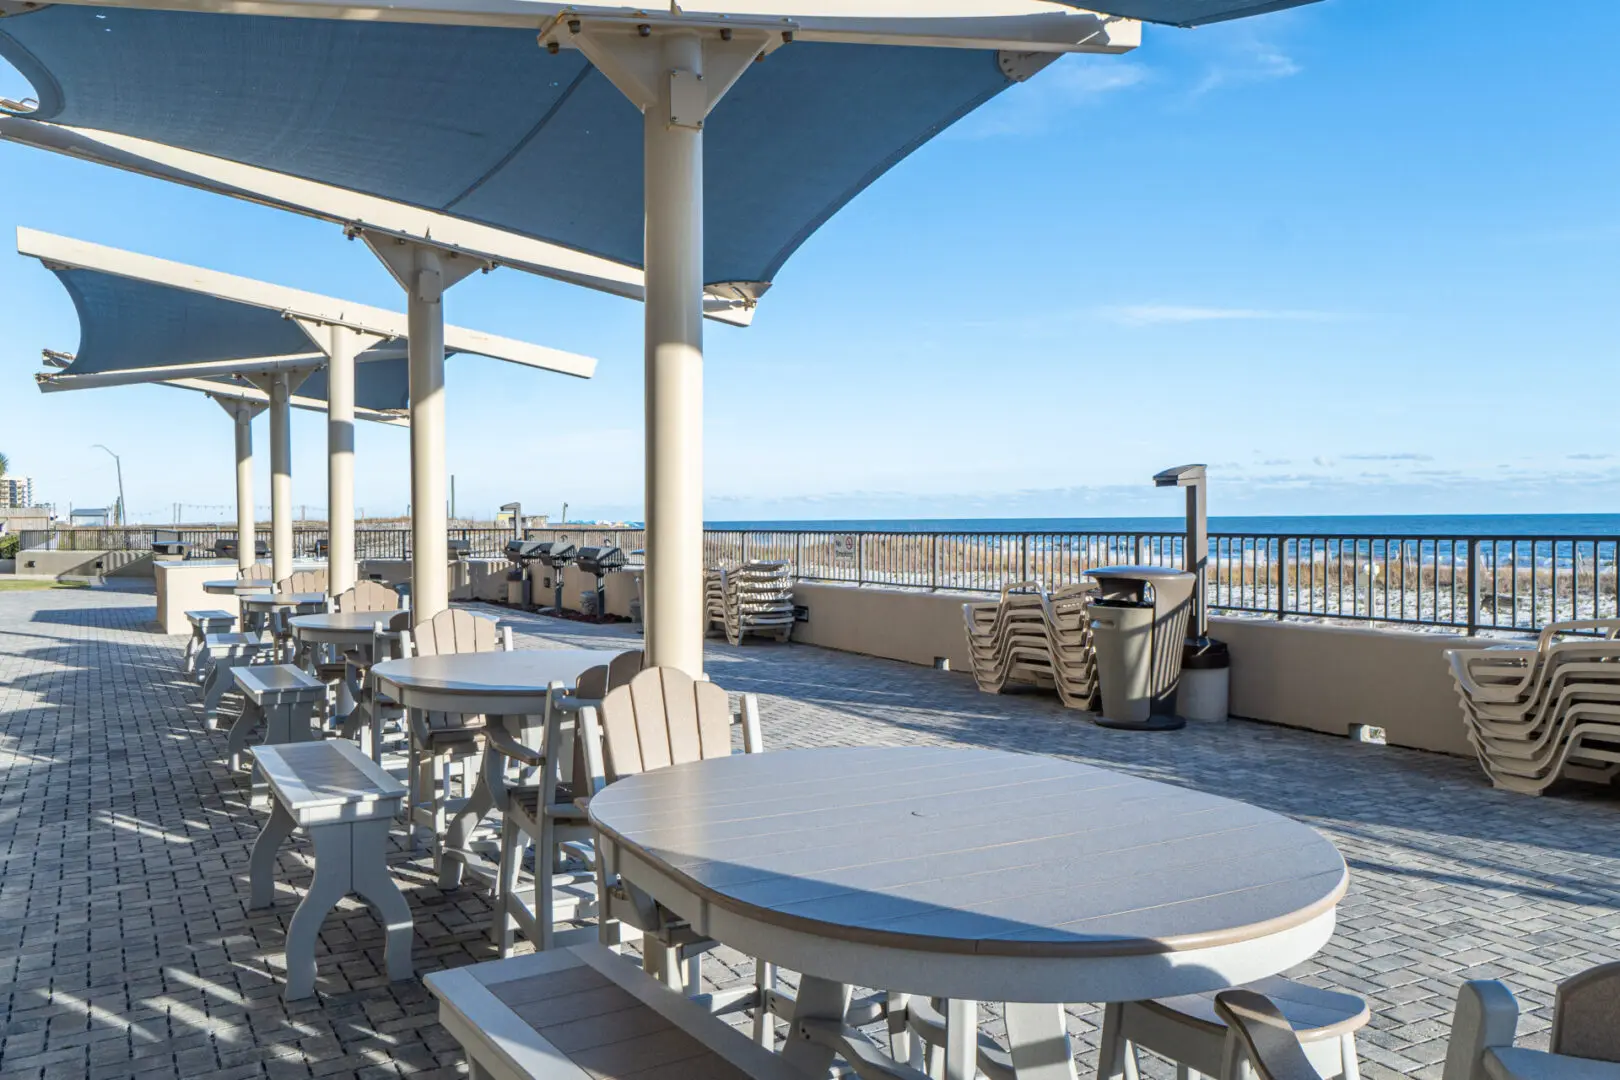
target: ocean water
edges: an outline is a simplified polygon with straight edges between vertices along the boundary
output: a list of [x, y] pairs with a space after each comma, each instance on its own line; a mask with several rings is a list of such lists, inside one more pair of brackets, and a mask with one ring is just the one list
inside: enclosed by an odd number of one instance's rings
[[[1343, 536], [1427, 536], [1620, 537], [1620, 514], [1498, 514], [1480, 515], [1211, 516], [1209, 526], [1211, 532]], [[865, 519], [798, 521], [709, 521], [707, 529], [787, 530], [853, 532], [1175, 532], [1185, 527], [1182, 517], [1121, 517], [1111, 518]]]

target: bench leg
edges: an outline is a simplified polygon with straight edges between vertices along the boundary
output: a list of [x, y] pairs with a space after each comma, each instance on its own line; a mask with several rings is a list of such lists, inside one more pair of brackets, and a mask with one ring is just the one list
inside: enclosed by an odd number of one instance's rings
[[1015, 1077], [1019, 1080], [1078, 1080], [1066, 1030], [1062, 1005], [1052, 1004], [1006, 1003], [1005, 1010], [1007, 1039]]
[[320, 927], [326, 916], [344, 895], [352, 890], [353, 825], [348, 822], [308, 828], [315, 850], [315, 869], [313, 881], [290, 921], [286, 942], [287, 982], [283, 997], [288, 1002], [313, 995], [316, 972], [315, 949]]
[[270, 907], [274, 901], [274, 873], [278, 848], [291, 835], [296, 823], [292, 817], [278, 801], [273, 807], [270, 816], [253, 847], [250, 860], [250, 908]]
[[[518, 900], [516, 894], [519, 884], [524, 835], [511, 814], [503, 814], [501, 826], [500, 857], [492, 935], [501, 959], [508, 958], [515, 938], [515, 920], [511, 908]], [[534, 877], [537, 906], [542, 885], [538, 872]]]
[[390, 979], [396, 981], [410, 979], [414, 974], [412, 959], [413, 921], [409, 905], [390, 873], [386, 858], [391, 822], [391, 817], [355, 823], [352, 827], [352, 890], [372, 905], [386, 930], [386, 964]]
[[[227, 741], [230, 767], [232, 773], [241, 769], [241, 756], [246, 749], [248, 737], [254, 728], [264, 719], [263, 714], [258, 705], [249, 699], [244, 701], [243, 709], [229, 730]], [[256, 765], [254, 771], [257, 776]]]

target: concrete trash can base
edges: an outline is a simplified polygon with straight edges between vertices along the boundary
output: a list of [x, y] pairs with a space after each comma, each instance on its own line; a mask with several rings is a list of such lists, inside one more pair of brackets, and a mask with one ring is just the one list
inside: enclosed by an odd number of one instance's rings
[[1230, 657], [1225, 643], [1210, 639], [1188, 641], [1185, 648], [1182, 671], [1176, 702], [1177, 714], [1191, 721], [1220, 722], [1227, 720], [1229, 711]]

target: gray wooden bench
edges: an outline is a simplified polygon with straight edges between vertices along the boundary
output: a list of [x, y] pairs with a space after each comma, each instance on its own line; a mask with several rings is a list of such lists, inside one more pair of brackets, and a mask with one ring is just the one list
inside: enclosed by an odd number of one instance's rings
[[[317, 708], [326, 698], [326, 685], [295, 666], [279, 664], [238, 667], [232, 670], [234, 684], [244, 700], [243, 709], [229, 731], [227, 745], [232, 772], [242, 768], [242, 756], [248, 748], [248, 739], [256, 728], [263, 726], [262, 746], [312, 741], [316, 736], [311, 724]], [[253, 805], [261, 805], [268, 796], [260, 770], [255, 766], [253, 772]]]
[[440, 1020], [467, 1052], [472, 1077], [486, 1080], [603, 1080], [607, 1078], [655, 1077], [659, 1080], [804, 1080], [804, 1074], [710, 1013], [702, 1005], [656, 982], [629, 960], [599, 945], [583, 945], [432, 973], [424, 981], [440, 1002]]
[[184, 651], [184, 670], [189, 674], [198, 670], [198, 661], [204, 650], [206, 637], [212, 634], [222, 634], [234, 632], [236, 625], [236, 617], [227, 611], [216, 609], [190, 610], [184, 613], [192, 628], [192, 633]]
[[254, 632], [244, 633], [232, 633], [208, 635], [205, 639], [205, 661], [207, 665], [203, 685], [204, 711], [210, 726], [216, 726], [218, 710], [226, 692], [234, 689], [233, 670], [270, 658], [275, 643], [266, 636]]
[[413, 921], [409, 905], [390, 875], [386, 860], [390, 827], [405, 797], [405, 788], [351, 742], [339, 738], [258, 748], [254, 756], [270, 787], [271, 815], [251, 852], [251, 908], [266, 908], [274, 902], [274, 871], [278, 849], [295, 829], [302, 828], [314, 843], [315, 877], [289, 923], [286, 944], [287, 982], [283, 997], [289, 1001], [313, 995], [316, 969], [315, 946], [321, 922], [342, 897], [353, 892], [369, 903], [386, 929], [386, 964], [390, 980], [411, 978]]

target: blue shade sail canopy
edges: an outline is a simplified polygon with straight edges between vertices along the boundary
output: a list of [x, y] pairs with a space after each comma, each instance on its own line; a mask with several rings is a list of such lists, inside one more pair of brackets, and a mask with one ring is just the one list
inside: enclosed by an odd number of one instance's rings
[[[61, 373], [69, 376], [283, 356], [308, 356], [312, 365], [325, 365], [325, 358], [296, 323], [273, 309], [123, 276], [88, 269], [52, 267], [74, 302], [80, 322], [80, 344], [73, 360]], [[409, 406], [408, 362], [403, 357], [402, 343], [385, 341], [358, 355], [355, 370], [355, 403], [366, 410], [402, 410]], [[327, 373], [322, 366], [309, 375], [295, 390], [301, 398], [327, 401]], [[227, 387], [243, 385], [239, 380], [224, 377], [208, 379]]]
[[[642, 118], [637, 109], [576, 50], [547, 55], [530, 29], [337, 20], [58, 5], [0, 19], [0, 53], [31, 81], [40, 105], [30, 118], [141, 138], [470, 219], [503, 230], [637, 266], [643, 261]], [[993, 49], [916, 47], [800, 41], [780, 48], [743, 75], [705, 122], [705, 283], [768, 283], [796, 248], [846, 202], [921, 144], [1011, 84]]]
[[1096, 0], [1058, 0], [1071, 6], [1110, 15], [1183, 27], [1191, 27], [1274, 12], [1318, 2], [1320, 0]]

